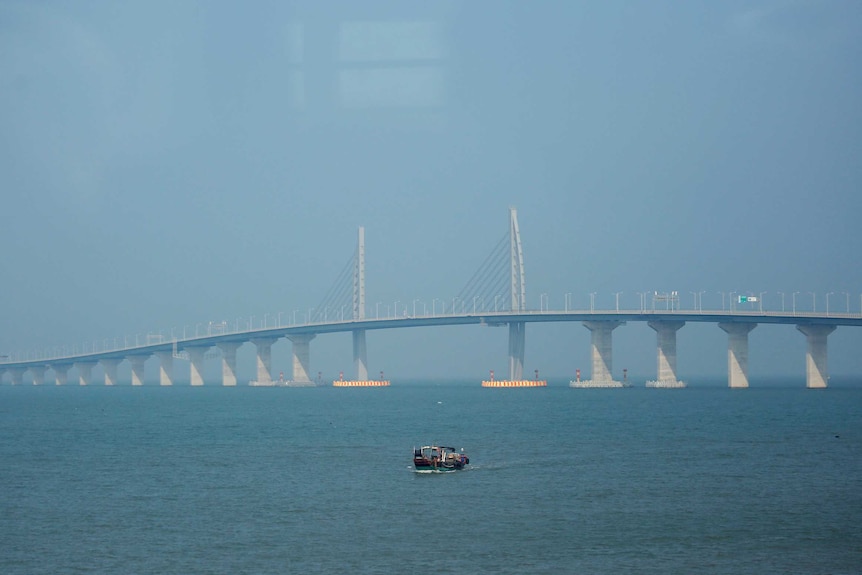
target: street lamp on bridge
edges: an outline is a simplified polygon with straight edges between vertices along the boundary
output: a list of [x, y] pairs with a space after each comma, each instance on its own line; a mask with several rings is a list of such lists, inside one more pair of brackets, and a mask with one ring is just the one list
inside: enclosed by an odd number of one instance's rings
[[781, 310], [783, 314], [785, 311], [785, 296], [784, 292], [776, 292], [780, 294], [781, 298]]
[[829, 313], [829, 297], [831, 294], [832, 296], [834, 292], [827, 292], [826, 297], [826, 314], [828, 317]]
[[592, 314], [594, 310], [594, 299], [597, 292], [591, 292], [590, 295], [590, 310]]
[[569, 311], [571, 296], [571, 292], [567, 292], [564, 297], [565, 303], [565, 311], [567, 312]]
[[619, 312], [619, 297], [622, 292], [615, 292], [615, 299], [616, 307], [616, 311]]
[[814, 292], [808, 292], [812, 297], [812, 313], [816, 313], [816, 293]]
[[796, 315], [796, 297], [800, 292], [796, 291], [798, 292], [793, 292], [792, 297], [792, 311], [793, 315]]

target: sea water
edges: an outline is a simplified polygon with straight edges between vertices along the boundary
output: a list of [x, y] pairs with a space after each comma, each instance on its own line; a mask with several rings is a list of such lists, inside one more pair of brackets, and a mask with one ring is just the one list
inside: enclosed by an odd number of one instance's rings
[[[0, 574], [125, 573], [230, 574], [251, 573], [496, 573], [859, 573], [862, 569], [862, 386], [857, 384], [810, 391], [795, 383], [733, 391], [718, 385], [679, 389], [570, 389], [562, 382], [535, 389], [483, 389], [475, 382], [393, 382], [392, 387], [371, 389], [296, 388], [0, 386]], [[471, 469], [451, 474], [421, 475], [411, 471], [412, 448], [433, 441], [467, 450]]]

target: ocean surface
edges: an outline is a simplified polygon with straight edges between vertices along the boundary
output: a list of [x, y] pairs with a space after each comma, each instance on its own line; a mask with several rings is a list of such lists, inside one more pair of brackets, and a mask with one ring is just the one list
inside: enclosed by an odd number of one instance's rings
[[[826, 390], [805, 390], [801, 381], [730, 391], [719, 384], [678, 390], [630, 389], [582, 390], [555, 381], [545, 389], [482, 389], [477, 382], [414, 382], [374, 389], [296, 388], [0, 386], [0, 574], [142, 573], [177, 574], [420, 574], [553, 574], [656, 573], [857, 574], [862, 572], [862, 385], [833, 386]], [[422, 475], [411, 472], [412, 448], [431, 441], [466, 448], [472, 469], [446, 475]]]

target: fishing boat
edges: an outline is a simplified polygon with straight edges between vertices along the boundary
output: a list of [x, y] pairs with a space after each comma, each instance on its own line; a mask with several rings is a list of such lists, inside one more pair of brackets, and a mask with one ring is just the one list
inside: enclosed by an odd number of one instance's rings
[[431, 445], [414, 448], [413, 462], [416, 472], [421, 473], [435, 473], [450, 472], [463, 469], [469, 462], [469, 457], [465, 454], [463, 447], [459, 454], [454, 447]]

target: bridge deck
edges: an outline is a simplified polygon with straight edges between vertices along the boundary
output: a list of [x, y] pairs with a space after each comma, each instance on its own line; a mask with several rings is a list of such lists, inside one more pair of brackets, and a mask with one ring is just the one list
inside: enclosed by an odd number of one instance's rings
[[205, 336], [166, 340], [156, 343], [99, 350], [94, 352], [63, 355], [42, 355], [25, 359], [9, 358], [0, 361], [0, 370], [16, 369], [50, 365], [69, 365], [76, 363], [92, 362], [172, 351], [181, 352], [190, 348], [209, 348], [222, 343], [243, 343], [255, 338], [277, 338], [302, 334], [320, 334], [369, 330], [459, 325], [503, 325], [519, 322], [530, 323], [596, 321], [640, 322], [673, 321], [712, 323], [727, 323], [848, 326], [862, 326], [862, 314], [797, 312], [696, 310], [546, 310], [518, 312], [485, 312], [457, 314], [409, 316], [311, 323], [262, 329], [236, 331]]

